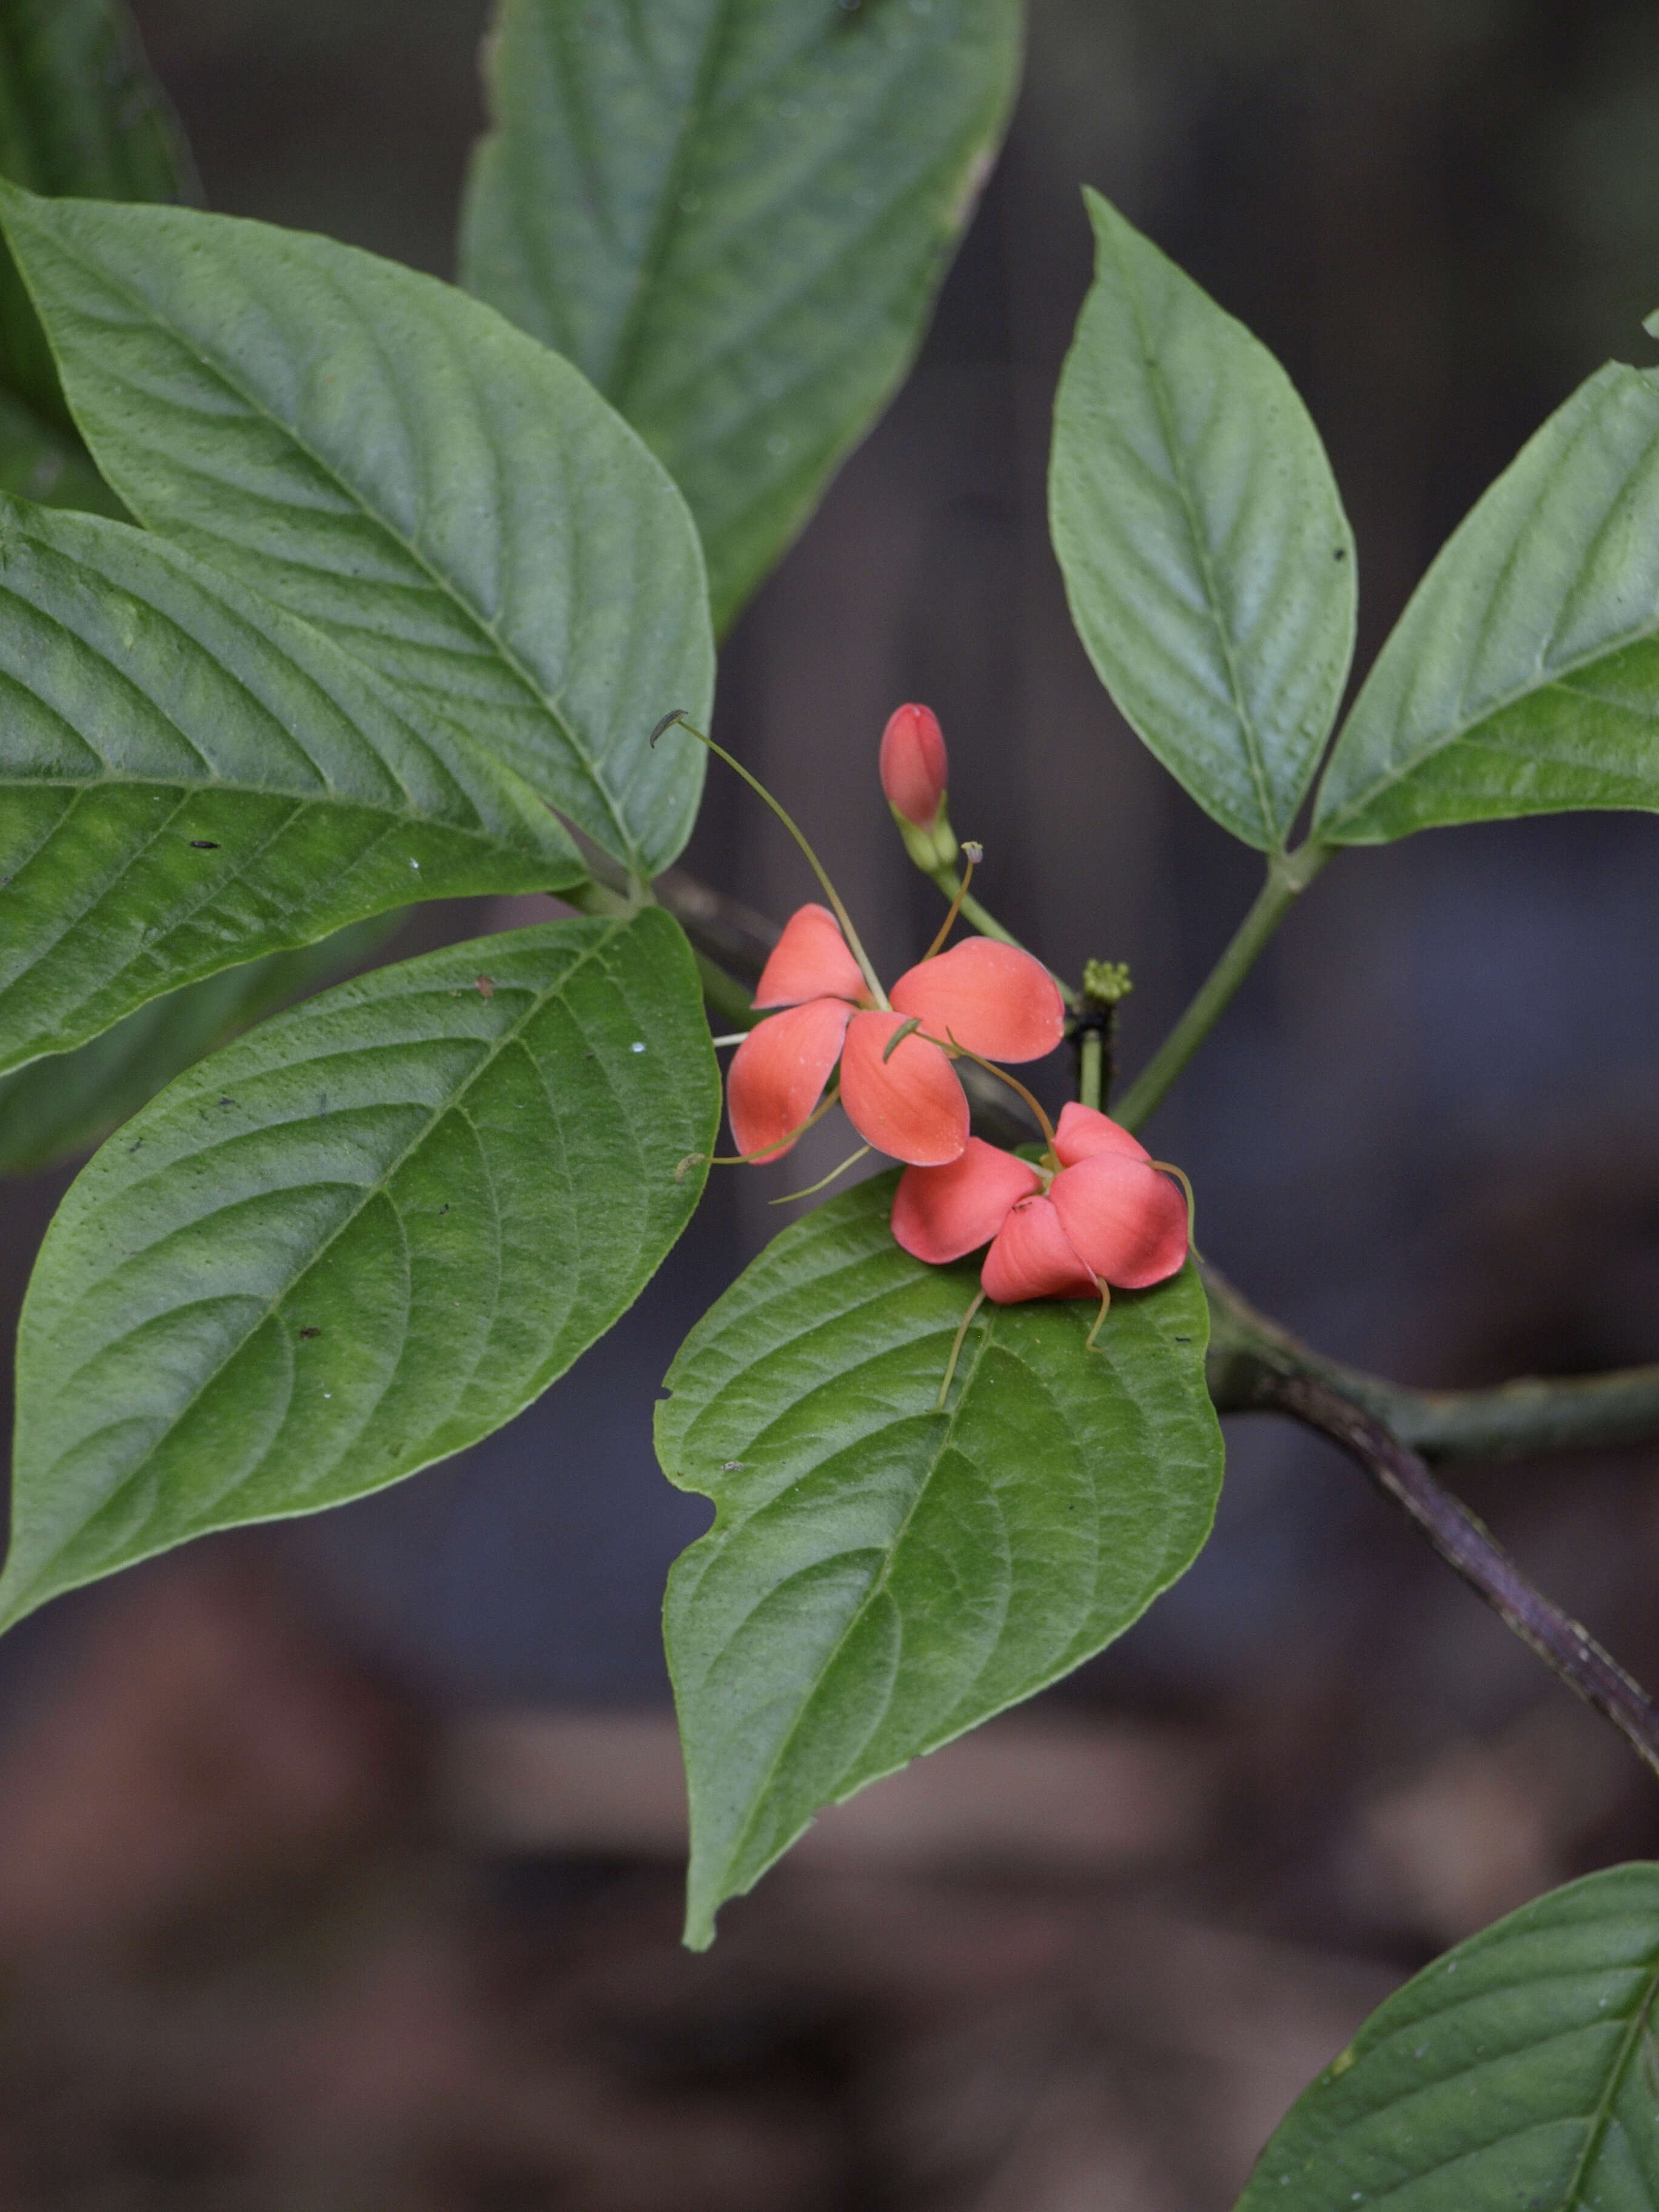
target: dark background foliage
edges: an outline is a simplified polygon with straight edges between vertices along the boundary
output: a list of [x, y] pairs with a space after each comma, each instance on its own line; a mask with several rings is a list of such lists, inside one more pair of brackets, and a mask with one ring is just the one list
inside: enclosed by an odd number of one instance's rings
[[[1550, 1881], [1659, 1840], [1640, 1771], [1322, 1447], [1275, 1424], [1233, 1424], [1221, 1532], [1194, 1571], [1126, 1642], [1047, 1702], [1069, 1746], [1147, 1744], [1188, 1764], [1117, 1775], [1152, 1826], [1191, 1787], [1174, 1871], [1125, 1900], [1118, 1858], [1057, 1876], [1038, 1798], [990, 1888], [929, 1877], [903, 1909], [874, 1875], [779, 1877], [707, 1963], [673, 1957], [672, 1880], [625, 1819], [574, 1845], [544, 1806], [538, 1850], [463, 1850], [431, 1778], [503, 1705], [660, 1708], [657, 1610], [665, 1565], [704, 1516], [654, 1471], [648, 1408], [679, 1334], [781, 1218], [765, 1201], [810, 1175], [729, 1175], [640, 1310], [536, 1410], [465, 1459], [325, 1520], [213, 1544], [49, 1609], [1, 1647], [0, 1942], [21, 1990], [0, 2045], [0, 2166], [20, 2206], [279, 2203], [589, 2206], [844, 2204], [1224, 2206], [1275, 2113], [1399, 1971]], [[1043, 520], [1048, 407], [1089, 266], [1079, 183], [1096, 183], [1281, 355], [1325, 434], [1359, 541], [1363, 665], [1445, 532], [1545, 413], [1604, 357], [1650, 358], [1640, 319], [1659, 302], [1659, 21], [1640, 0], [1036, 0], [1030, 73], [1013, 134], [912, 381], [732, 638], [721, 670], [720, 732], [805, 820], [890, 973], [931, 933], [934, 895], [905, 865], [874, 784], [874, 740], [900, 698], [930, 700], [950, 735], [957, 827], [987, 842], [986, 896], [1064, 969], [1097, 955], [1133, 963], [1125, 1062], [1151, 1049], [1254, 890], [1255, 864], [1191, 805], [1116, 720], [1070, 630]], [[1157, 1125], [1158, 1147], [1194, 1175], [1204, 1247], [1251, 1296], [1332, 1352], [1421, 1382], [1455, 1383], [1654, 1358], [1659, 1329], [1659, 829], [1646, 817], [1582, 816], [1431, 835], [1336, 863], [1308, 896]], [[145, 40], [191, 136], [209, 205], [326, 232], [447, 275], [465, 150], [479, 124], [473, 0], [138, 0]], [[1659, 1496], [1643, 1455], [1471, 1475], [1466, 1492], [1534, 1572], [1650, 1681], [1658, 1674]], [[776, 915], [809, 891], [800, 865], [750, 799], [717, 773], [689, 864]], [[9, 1314], [63, 1176], [7, 1187], [3, 1293]], [[334, 2051], [348, 2084], [307, 2164], [282, 2122]], [[313, 2005], [273, 1996], [320, 1942], [342, 1966]], [[531, 918], [535, 903], [448, 919], [453, 932]], [[1214, 2023], [1197, 2047], [1159, 2008]], [[1279, 2054], [1248, 2090], [1246, 2046]]]

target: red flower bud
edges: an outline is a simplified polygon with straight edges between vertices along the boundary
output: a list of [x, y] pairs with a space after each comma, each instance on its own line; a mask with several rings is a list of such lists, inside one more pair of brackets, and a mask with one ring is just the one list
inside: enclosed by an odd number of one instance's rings
[[934, 823], [945, 793], [948, 769], [946, 750], [938, 718], [925, 706], [906, 703], [890, 717], [881, 742], [879, 763], [883, 791], [895, 812], [918, 829], [929, 829]]

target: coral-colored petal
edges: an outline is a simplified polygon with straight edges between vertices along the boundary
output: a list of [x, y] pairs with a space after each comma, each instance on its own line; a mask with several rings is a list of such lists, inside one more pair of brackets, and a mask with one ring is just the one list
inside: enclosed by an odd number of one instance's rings
[[1048, 1297], [1068, 1298], [1099, 1296], [1097, 1285], [1066, 1236], [1056, 1207], [1048, 1197], [1036, 1195], [1015, 1204], [992, 1245], [981, 1271], [981, 1285], [991, 1300], [1004, 1304]]
[[1134, 1289], [1154, 1284], [1177, 1272], [1185, 1259], [1188, 1243], [1187, 1207], [1182, 1193], [1172, 1182], [1145, 1163], [1118, 1151], [1101, 1152], [1057, 1175], [1051, 1187], [1051, 1198], [1067, 1237], [1089, 1268], [1115, 1287]]
[[782, 1141], [799, 1127], [817, 1103], [841, 1050], [852, 1010], [840, 999], [821, 998], [769, 1017], [752, 1030], [734, 1055], [727, 1073], [727, 1111], [738, 1151], [781, 1159], [793, 1144]]
[[892, 1234], [903, 1249], [928, 1264], [942, 1266], [987, 1244], [1001, 1227], [1012, 1204], [1042, 1189], [1042, 1177], [1030, 1163], [972, 1136], [959, 1159], [941, 1167], [908, 1167], [899, 1182], [891, 1213]]
[[987, 938], [969, 938], [945, 954], [908, 969], [890, 993], [892, 1006], [905, 1016], [920, 1016], [928, 1034], [942, 1040], [948, 1036], [970, 1051], [994, 1060], [1017, 1062], [1040, 1058], [1058, 1046], [1063, 1035], [1064, 1008], [1057, 987], [1046, 969], [1030, 954]]
[[836, 997], [855, 1001], [866, 994], [866, 984], [834, 915], [823, 906], [807, 902], [793, 914], [760, 976], [753, 1003], [759, 1009], [800, 1005], [818, 997]]
[[898, 1014], [868, 1012], [853, 1016], [842, 1057], [842, 1103], [857, 1131], [876, 1149], [915, 1165], [939, 1166], [959, 1158], [969, 1138], [969, 1115], [965, 1095], [945, 1054], [912, 1033], [884, 1060], [883, 1053], [902, 1023]]
[[1054, 1151], [1062, 1167], [1069, 1167], [1103, 1152], [1115, 1152], [1142, 1161], [1151, 1158], [1143, 1146], [1127, 1131], [1103, 1114], [1072, 1101], [1064, 1107], [1057, 1125]]

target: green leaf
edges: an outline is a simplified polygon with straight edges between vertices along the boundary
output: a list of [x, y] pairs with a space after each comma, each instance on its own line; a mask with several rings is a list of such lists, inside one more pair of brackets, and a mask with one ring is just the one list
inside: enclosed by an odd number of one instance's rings
[[640, 430], [686, 492], [707, 548], [717, 625], [725, 627], [807, 519], [835, 469], [890, 398], [917, 348], [938, 283], [1000, 141], [1018, 76], [1021, 7], [1010, 0], [503, 0], [485, 57], [493, 129], [476, 154], [463, 222], [463, 280], [526, 329], [576, 362]]
[[1050, 479], [1051, 529], [1077, 629], [1103, 682], [1141, 739], [1208, 813], [1243, 842], [1267, 851], [1282, 847], [1339, 708], [1352, 652], [1357, 599], [1353, 539], [1321, 439], [1276, 359], [1097, 194], [1085, 193], [1097, 240], [1097, 272], [1059, 387]]
[[1334, 2212], [1383, 2202], [1401, 2212], [1647, 2212], [1659, 2206], [1659, 2053], [1651, 2013], [1659, 1981], [1659, 1866], [1633, 1863], [1593, 1875], [1549, 1894], [1475, 1936], [1417, 1976], [1372, 2015], [1353, 2044], [1300, 2099], [1270, 2142], [1239, 2205], [1242, 2212]]
[[0, 1586], [0, 1620], [9, 1623], [59, 1592], [216, 1528], [316, 1510], [370, 1492], [484, 1437], [532, 1401], [633, 1302], [680, 1233], [700, 1194], [719, 1110], [719, 1085], [693, 957], [676, 922], [658, 908], [626, 921], [573, 921], [490, 938], [372, 973], [275, 1018], [175, 1081], [104, 1147], [72, 1187], [43, 1245], [20, 1326], [12, 1548]]
[[1204, 1382], [1206, 1307], [1193, 1269], [1152, 1291], [1116, 1296], [1095, 1352], [1084, 1349], [1096, 1309], [1071, 1303], [984, 1308], [968, 1331], [945, 1413], [933, 1410], [955, 1332], [978, 1285], [973, 1266], [928, 1269], [896, 1247], [887, 1221], [896, 1178], [883, 1176], [785, 1230], [693, 1330], [672, 1367], [656, 1422], [659, 1457], [672, 1481], [716, 1501], [716, 1523], [672, 1571], [665, 1620], [690, 1786], [692, 1841], [686, 1939], [706, 1945], [719, 1904], [749, 1887], [806, 1827], [813, 1814], [1055, 1680], [1111, 1641], [1189, 1565], [1208, 1534], [1219, 1483], [1222, 1440]]
[[705, 761], [702, 748], [682, 731], [647, 742], [660, 716], [677, 706], [706, 725], [714, 670], [702, 553], [685, 505], [659, 464], [578, 373], [475, 300], [428, 277], [331, 241], [192, 210], [34, 199], [8, 189], [0, 215], [56, 349], [76, 418], [106, 476], [139, 520], [313, 622], [404, 690], [428, 730], [458, 723], [627, 867], [649, 875], [678, 854], [694, 819]]
[[452, 729], [416, 734], [386, 688], [316, 631], [147, 534], [123, 525], [3, 501], [0, 522], [0, 1070], [78, 1045], [159, 994], [239, 963], [322, 938], [349, 921], [424, 897], [574, 886], [585, 866], [550, 815], [517, 780]]
[[143, 1006], [71, 1054], [46, 1056], [0, 1078], [0, 1176], [31, 1173], [88, 1150], [177, 1075], [231, 1036], [366, 958], [396, 928], [399, 917], [392, 915], [360, 922], [322, 942], [222, 972]]
[[[118, 0], [0, 0], [0, 174], [37, 192], [125, 201], [169, 201], [196, 197], [196, 179], [177, 121], [144, 58], [131, 18]], [[11, 257], [0, 247], [0, 385], [30, 410], [43, 429], [52, 424], [77, 445], [49, 347]]]
[[1613, 362], [1591, 377], [1545, 424], [1463, 521], [1431, 566], [1379, 655], [1350, 714], [1322, 782], [1314, 824], [1315, 836], [1333, 843], [1382, 842], [1430, 826], [1579, 808], [1659, 808], [1659, 374]]

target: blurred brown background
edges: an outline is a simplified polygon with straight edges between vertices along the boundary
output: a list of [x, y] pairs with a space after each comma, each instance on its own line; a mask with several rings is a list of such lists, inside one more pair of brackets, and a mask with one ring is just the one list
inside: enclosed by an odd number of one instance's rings
[[[466, 1458], [321, 1521], [214, 1541], [53, 1606], [0, 1645], [0, 2205], [62, 2212], [1224, 2212], [1286, 2102], [1406, 1972], [1540, 1887], [1659, 1843], [1653, 1789], [1605, 1726], [1571, 1701], [1326, 1449], [1277, 1423], [1234, 1424], [1221, 1529], [1196, 1570], [1127, 1639], [1060, 1690], [831, 1815], [695, 1960], [676, 1948], [679, 1796], [655, 1620], [665, 1565], [704, 1519], [653, 1467], [648, 1406], [680, 1333], [778, 1220], [763, 1176], [726, 1181], [640, 1310], [536, 1410]], [[1254, 890], [1255, 862], [1200, 817], [1119, 724], [1070, 633], [1042, 519], [1048, 405], [1089, 264], [1078, 183], [1103, 188], [1285, 359], [1326, 436], [1360, 542], [1364, 663], [1443, 535], [1548, 409], [1607, 354], [1650, 358], [1640, 319], [1659, 302], [1659, 15], [1638, 0], [1035, 0], [1030, 76], [1013, 136], [912, 383], [733, 637], [721, 671], [721, 732], [805, 816], [885, 966], [911, 957], [933, 896], [904, 866], [874, 786], [874, 739], [900, 698], [928, 698], [946, 722], [957, 828], [987, 840], [986, 896], [1058, 964], [1129, 959], [1126, 1058], [1142, 1056], [1201, 975]], [[1332, 1352], [1431, 1383], [1659, 1357], [1659, 831], [1644, 817], [1589, 817], [1432, 835], [1333, 866], [1288, 927], [1157, 1128], [1199, 1184], [1206, 1247], [1250, 1294]], [[325, 231], [448, 275], [459, 177], [476, 129], [482, 0], [137, 0], [145, 39], [191, 133], [211, 206]], [[1534, 1572], [1650, 1682], [1659, 1676], [1659, 1498], [1648, 1455], [1474, 1474], [1463, 1488]], [[775, 914], [808, 888], [751, 801], [716, 776], [690, 864]], [[63, 1176], [3, 1192], [7, 1326]], [[477, 908], [421, 929], [503, 927], [517, 916]]]

